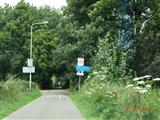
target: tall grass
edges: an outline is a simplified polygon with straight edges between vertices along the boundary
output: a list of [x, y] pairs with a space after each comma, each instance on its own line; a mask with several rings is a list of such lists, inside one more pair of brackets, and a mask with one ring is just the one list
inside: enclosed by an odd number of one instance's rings
[[[85, 106], [88, 106], [92, 105], [92, 110], [96, 116], [101, 116], [99, 117], [103, 120], [160, 120], [160, 90], [158, 89], [151, 89], [144, 93], [141, 93], [131, 88], [133, 87], [126, 88], [126, 86], [122, 84], [110, 83], [106, 83], [108, 82], [98, 79], [102, 77], [93, 77], [95, 78], [87, 79], [80, 93], [78, 93], [77, 97], [79, 101], [83, 102]], [[102, 118], [100, 117], [103, 116]]]
[[41, 95], [40, 94], [38, 87], [34, 84], [33, 85], [33, 89], [31, 93], [28, 89], [28, 82], [24, 80], [18, 78], [14, 75], [8, 75], [5, 81], [1, 81], [0, 84], [0, 119], [1, 119], [6, 116], [10, 113], [16, 110], [27, 103], [31, 101]]

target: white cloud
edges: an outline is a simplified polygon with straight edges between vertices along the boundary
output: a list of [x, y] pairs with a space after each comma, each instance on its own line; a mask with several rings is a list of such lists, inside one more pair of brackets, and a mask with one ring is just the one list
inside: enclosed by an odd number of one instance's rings
[[[38, 7], [46, 5], [48, 5], [57, 9], [63, 7], [61, 6], [66, 6], [67, 5], [66, 0], [25, 0], [25, 1], [30, 3], [30, 4]], [[5, 2], [6, 3], [12, 6], [14, 6], [21, 0], [4, 0], [0, 2], [0, 6], [4, 6]]]

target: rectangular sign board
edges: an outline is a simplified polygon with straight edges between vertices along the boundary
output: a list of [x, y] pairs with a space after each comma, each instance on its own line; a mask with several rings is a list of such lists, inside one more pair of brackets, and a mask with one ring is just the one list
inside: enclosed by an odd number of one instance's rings
[[77, 61], [77, 65], [80, 66], [84, 66], [84, 58], [78, 58]]
[[28, 59], [28, 64], [26, 65], [30, 66], [33, 66], [33, 60], [32, 59]]
[[77, 75], [82, 76], [84, 76], [84, 72], [78, 71], [77, 70]]
[[76, 71], [90, 71], [92, 69], [88, 66], [76, 66]]
[[35, 67], [33, 66], [31, 67], [23, 67], [23, 73], [35, 73]]

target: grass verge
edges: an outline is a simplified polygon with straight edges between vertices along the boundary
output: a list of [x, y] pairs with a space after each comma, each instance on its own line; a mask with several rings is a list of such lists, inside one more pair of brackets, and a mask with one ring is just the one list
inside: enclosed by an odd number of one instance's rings
[[31, 93], [28, 89], [28, 81], [21, 79], [17, 77], [15, 76], [17, 75], [11, 75], [11, 74], [7, 76], [5, 80], [1, 81], [0, 82], [0, 119], [1, 119], [7, 116], [11, 113], [15, 111], [23, 106], [28, 103], [40, 96], [40, 91], [38, 87], [35, 83], [32, 83], [32, 91]]
[[84, 116], [86, 120], [102, 120], [102, 118], [101, 117], [96, 115], [94, 111], [94, 107], [93, 104], [90, 103], [89, 105], [88, 102], [85, 102], [84, 98], [83, 98], [81, 93], [77, 92], [71, 92], [70, 90], [70, 97], [71, 99], [78, 108], [83, 116]]
[[40, 96], [40, 91], [38, 90], [32, 90], [34, 91], [30, 92], [29, 91], [25, 93], [20, 97], [16, 100], [15, 99], [7, 101], [0, 101], [0, 119], [4, 118], [5, 117], [11, 113], [17, 110], [28, 103], [32, 101], [38, 97]]

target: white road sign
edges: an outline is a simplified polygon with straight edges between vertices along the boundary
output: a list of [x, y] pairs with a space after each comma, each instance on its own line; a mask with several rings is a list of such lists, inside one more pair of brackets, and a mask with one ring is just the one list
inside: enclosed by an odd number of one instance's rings
[[84, 72], [80, 71], [77, 71], [77, 75], [82, 76], [84, 76]]
[[28, 64], [26, 65], [30, 66], [33, 66], [33, 62], [32, 59], [28, 59]]
[[84, 66], [84, 58], [78, 58], [77, 61], [77, 66]]
[[35, 67], [33, 66], [31, 67], [23, 67], [23, 73], [35, 73]]

